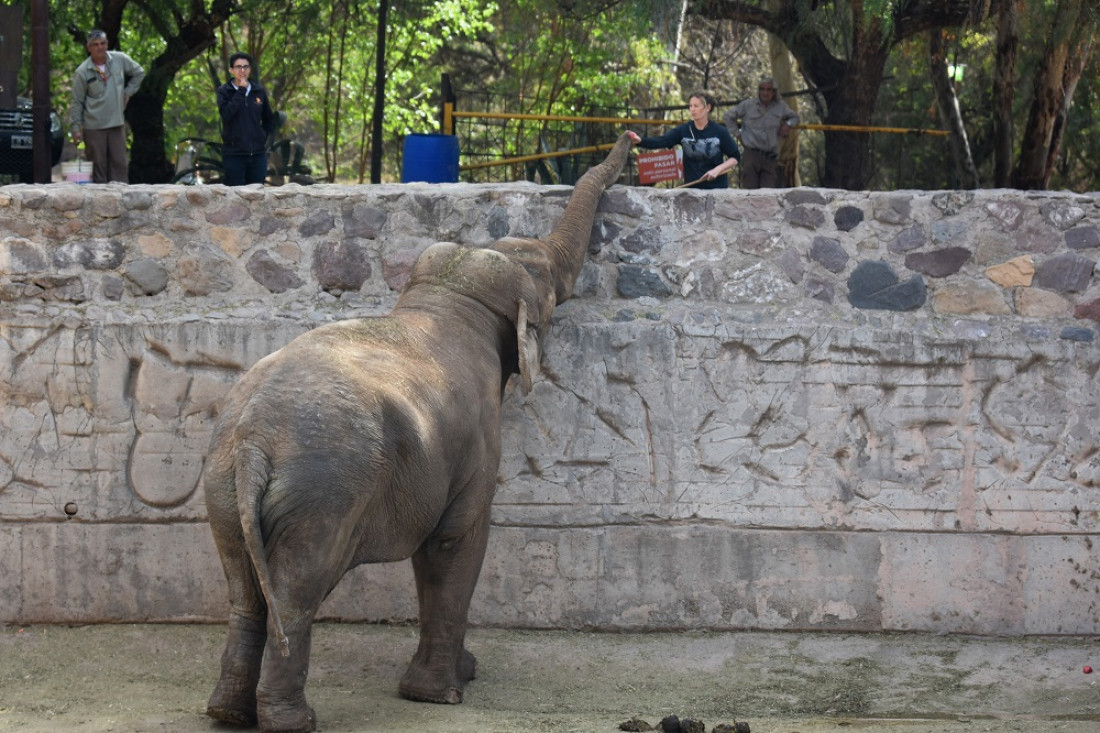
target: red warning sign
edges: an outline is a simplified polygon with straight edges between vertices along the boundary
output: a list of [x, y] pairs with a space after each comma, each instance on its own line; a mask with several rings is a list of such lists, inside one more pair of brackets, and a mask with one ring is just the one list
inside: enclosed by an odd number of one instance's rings
[[637, 165], [640, 184], [648, 184], [670, 180], [677, 180], [683, 178], [682, 154], [680, 149], [657, 151], [638, 155]]

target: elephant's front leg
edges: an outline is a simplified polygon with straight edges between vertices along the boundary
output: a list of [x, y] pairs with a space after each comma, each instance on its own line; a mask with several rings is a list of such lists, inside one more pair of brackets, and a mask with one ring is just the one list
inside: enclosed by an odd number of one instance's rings
[[399, 695], [411, 700], [438, 703], [457, 704], [462, 702], [464, 685], [475, 677], [476, 659], [464, 646], [469, 606], [480, 571], [487, 543], [489, 527], [489, 509], [485, 507], [476, 523], [462, 536], [455, 538], [442, 533], [429, 539], [412, 557], [418, 593], [420, 620], [420, 639], [417, 651], [399, 685]]

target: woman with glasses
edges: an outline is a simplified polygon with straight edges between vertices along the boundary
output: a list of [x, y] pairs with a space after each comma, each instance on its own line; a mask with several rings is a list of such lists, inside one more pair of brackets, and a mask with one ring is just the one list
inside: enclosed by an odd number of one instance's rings
[[224, 171], [224, 183], [231, 186], [263, 183], [267, 173], [267, 138], [274, 131], [276, 120], [266, 90], [255, 80], [251, 78], [252, 60], [248, 54], [238, 52], [230, 56], [231, 79], [217, 89], [217, 100], [222, 126], [222, 160]]

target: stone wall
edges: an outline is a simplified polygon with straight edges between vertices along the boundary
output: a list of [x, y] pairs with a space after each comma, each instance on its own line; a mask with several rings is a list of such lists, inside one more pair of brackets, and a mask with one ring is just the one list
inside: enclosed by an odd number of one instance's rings
[[[604, 196], [576, 297], [557, 310], [540, 380], [528, 396], [509, 389], [503, 428], [504, 451], [488, 556], [472, 609], [473, 622], [484, 625], [601, 629], [743, 629], [900, 630], [1017, 635], [1100, 633], [1100, 348], [1096, 340], [1100, 309], [1100, 195], [1015, 192], [670, 191], [616, 186]], [[571, 190], [519, 185], [286, 186], [278, 189], [60, 184], [0, 188], [0, 317], [3, 411], [0, 420], [0, 623], [219, 620], [227, 616], [224, 583], [205, 517], [199, 474], [218, 402], [242, 371], [301, 332], [327, 321], [388, 312], [418, 251], [437, 239], [479, 245], [503, 235], [545, 235]], [[407, 619], [417, 614], [408, 563], [355, 569], [326, 602], [323, 617], [354, 620]]]

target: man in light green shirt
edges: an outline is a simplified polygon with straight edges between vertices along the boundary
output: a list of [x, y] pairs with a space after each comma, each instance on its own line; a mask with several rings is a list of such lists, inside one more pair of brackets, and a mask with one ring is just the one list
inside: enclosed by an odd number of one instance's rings
[[72, 84], [72, 98], [68, 117], [72, 138], [77, 143], [85, 142], [86, 156], [93, 164], [93, 183], [128, 182], [128, 168], [124, 112], [127, 103], [140, 87], [145, 72], [141, 66], [124, 53], [108, 50], [107, 34], [101, 30], [93, 30], [88, 33], [86, 46], [90, 56], [76, 68]]

